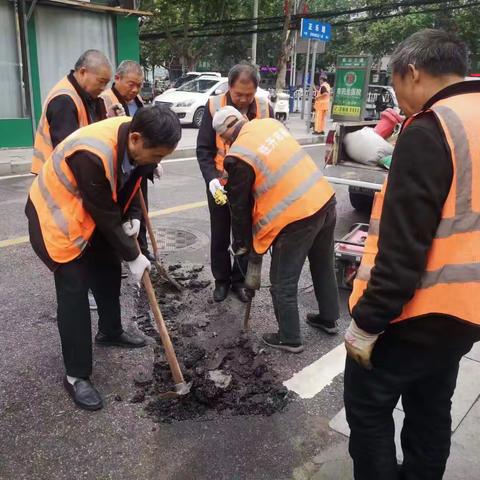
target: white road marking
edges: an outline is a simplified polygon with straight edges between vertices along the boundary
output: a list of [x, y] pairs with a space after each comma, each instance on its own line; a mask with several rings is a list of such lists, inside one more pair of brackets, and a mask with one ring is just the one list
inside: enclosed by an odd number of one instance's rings
[[[179, 158], [163, 160], [162, 165], [166, 164], [186, 162], [189, 161], [193, 161], [197, 159], [195, 155], [194, 157]], [[0, 176], [0, 180], [4, 180], [17, 178], [28, 177], [34, 177], [34, 175], [30, 173], [24, 174], [19, 174], [3, 176]], [[302, 145], [302, 148], [311, 148], [325, 146], [325, 143], [319, 143], [315, 144]]]
[[335, 377], [344, 371], [346, 352], [344, 344], [342, 343], [305, 368], [293, 375], [293, 377], [283, 383], [288, 389], [298, 394], [301, 398], [306, 399], [312, 398], [333, 381]]

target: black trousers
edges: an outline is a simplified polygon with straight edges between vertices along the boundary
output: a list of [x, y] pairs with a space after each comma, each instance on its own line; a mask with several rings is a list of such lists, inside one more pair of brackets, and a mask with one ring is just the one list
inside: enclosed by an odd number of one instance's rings
[[[434, 349], [400, 339], [387, 330], [378, 340], [372, 355], [373, 369], [369, 372], [347, 357], [344, 379], [344, 398], [347, 420], [351, 430], [349, 451], [354, 463], [354, 480], [442, 480], [450, 449], [451, 427], [451, 398], [454, 392], [461, 357], [471, 349], [474, 341], [466, 341], [463, 346], [457, 346], [453, 349]], [[401, 395], [405, 417], [401, 438], [404, 461], [400, 474], [397, 465], [394, 438], [394, 425], [392, 413]]]
[[97, 303], [99, 318], [98, 330], [102, 333], [114, 337], [122, 333], [120, 306], [121, 262], [119, 258], [104, 238], [97, 232], [93, 235], [91, 243], [82, 256], [57, 268], [54, 273], [57, 298], [57, 320], [61, 341], [63, 357], [67, 375], [78, 377], [89, 377], [92, 372], [92, 350], [91, 319], [88, 298], [88, 290], [91, 289]]
[[210, 252], [211, 260], [211, 270], [216, 283], [222, 283], [236, 285], [240, 285], [244, 282], [244, 278], [248, 263], [246, 256], [238, 257], [234, 259], [232, 265], [232, 259], [228, 249], [231, 243], [231, 217], [230, 210], [228, 205], [220, 206], [216, 204], [209, 190], [207, 188], [207, 197], [210, 216], [211, 236]]
[[328, 321], [336, 321], [339, 316], [339, 300], [334, 265], [334, 232], [336, 221], [336, 203], [333, 199], [317, 213], [310, 217], [293, 223], [284, 228], [277, 237], [273, 245], [272, 259], [270, 271], [271, 292], [275, 314], [279, 327], [279, 332], [281, 340], [292, 343], [301, 343], [301, 338], [297, 296], [298, 292], [298, 282], [306, 259], [308, 256], [312, 279], [320, 316]]
[[[140, 228], [138, 236], [138, 240], [140, 247], [142, 253], [144, 254], [149, 251], [148, 247], [146, 223], [145, 219], [142, 214]], [[148, 181], [147, 177], [143, 177], [141, 184], [141, 189], [145, 202], [148, 212]]]

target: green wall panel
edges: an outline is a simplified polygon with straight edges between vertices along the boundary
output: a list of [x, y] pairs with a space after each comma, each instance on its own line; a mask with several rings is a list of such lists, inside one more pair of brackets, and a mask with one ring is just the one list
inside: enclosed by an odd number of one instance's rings
[[23, 147], [31, 147], [33, 143], [33, 138], [31, 122], [30, 118], [25, 118], [23, 119], [0, 119], [0, 148]]
[[117, 60], [117, 64], [126, 59], [139, 61], [140, 57], [139, 30], [138, 17], [134, 16], [128, 16], [128, 17], [117, 15], [115, 19], [116, 23]]

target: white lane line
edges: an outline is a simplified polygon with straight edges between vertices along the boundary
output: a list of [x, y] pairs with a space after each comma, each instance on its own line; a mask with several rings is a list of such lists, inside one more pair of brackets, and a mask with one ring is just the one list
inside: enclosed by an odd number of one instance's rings
[[[160, 162], [163, 164], [178, 163], [196, 160], [197, 158], [195, 155], [194, 157], [190, 157], [174, 159], [167, 159]], [[34, 178], [34, 175], [30, 173], [24, 174], [18, 174], [12, 175], [0, 176], [0, 180], [4, 180], [17, 178], [30, 177]], [[303, 145], [302, 148], [311, 148], [325, 146], [325, 143], [319, 143], [313, 144]]]
[[295, 374], [288, 380], [283, 383], [288, 389], [295, 392], [302, 398], [307, 399], [312, 398], [333, 381], [335, 377], [344, 371], [346, 352], [344, 344], [342, 343], [314, 362]]

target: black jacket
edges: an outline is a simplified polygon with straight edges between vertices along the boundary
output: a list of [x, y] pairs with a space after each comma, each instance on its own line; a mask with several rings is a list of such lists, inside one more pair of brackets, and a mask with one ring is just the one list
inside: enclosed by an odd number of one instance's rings
[[[53, 147], [54, 148], [60, 143], [69, 135], [81, 127], [78, 122], [78, 114], [76, 105], [69, 95], [59, 95], [50, 101], [47, 108], [46, 115], [50, 128], [50, 135]], [[72, 70], [67, 77], [81, 98], [87, 112], [89, 124], [106, 118], [106, 111], [103, 100], [99, 98], [94, 99], [79, 85], [74, 76]]]
[[[455, 343], [464, 339], [480, 339], [480, 329], [449, 317], [432, 314], [393, 324], [389, 323], [399, 316], [405, 304], [411, 300], [425, 268], [428, 252], [432, 244], [441, 217], [441, 213], [452, 183], [453, 170], [449, 147], [433, 113], [425, 112], [414, 120], [400, 135], [394, 150], [382, 214], [377, 257], [367, 289], [352, 311], [352, 315], [359, 327], [368, 332], [377, 333], [387, 329], [410, 340], [436, 346]], [[480, 82], [463, 82], [444, 88], [426, 103], [423, 110], [428, 110], [433, 104], [442, 99], [471, 92], [480, 92]]]
[[[206, 105], [200, 128], [198, 133], [196, 150], [197, 158], [201, 172], [207, 185], [212, 180], [219, 177], [219, 173], [216, 169], [214, 160], [217, 152], [216, 141], [216, 133], [212, 126], [212, 116], [210, 110], [210, 100]], [[256, 117], [256, 103], [254, 100], [250, 105], [247, 114], [248, 119], [251, 120]], [[227, 91], [227, 105], [235, 106], [232, 101], [229, 93]], [[273, 110], [270, 104], [269, 106], [269, 111], [270, 117], [273, 117]]]
[[[127, 116], [131, 116], [128, 108], [128, 104], [127, 103], [123, 97], [118, 91], [115, 86], [115, 83], [113, 83], [111, 89], [114, 94], [124, 109]], [[134, 99], [138, 109], [144, 107], [144, 103], [142, 102], [138, 96]]]
[[[123, 209], [131, 195], [132, 191], [137, 179], [150, 173], [154, 167], [150, 166], [135, 167], [127, 181], [122, 169], [122, 163], [127, 146], [128, 131], [130, 123], [126, 123], [119, 128], [118, 139], [117, 186], [118, 203], [113, 202], [110, 184], [106, 177], [105, 172], [101, 159], [90, 152], [82, 151], [77, 152], [66, 160], [77, 182], [80, 195], [85, 209], [92, 217], [100, 233], [117, 252], [121, 258], [127, 261], [134, 260], [138, 254], [134, 240], [123, 232], [122, 223], [129, 218], [141, 219], [141, 209], [138, 194], [133, 199], [127, 212], [123, 215]], [[37, 213], [29, 197], [25, 210], [29, 223], [30, 240], [34, 249], [37, 254], [52, 271], [59, 265], [49, 257], [44, 244], [41, 232]]]

